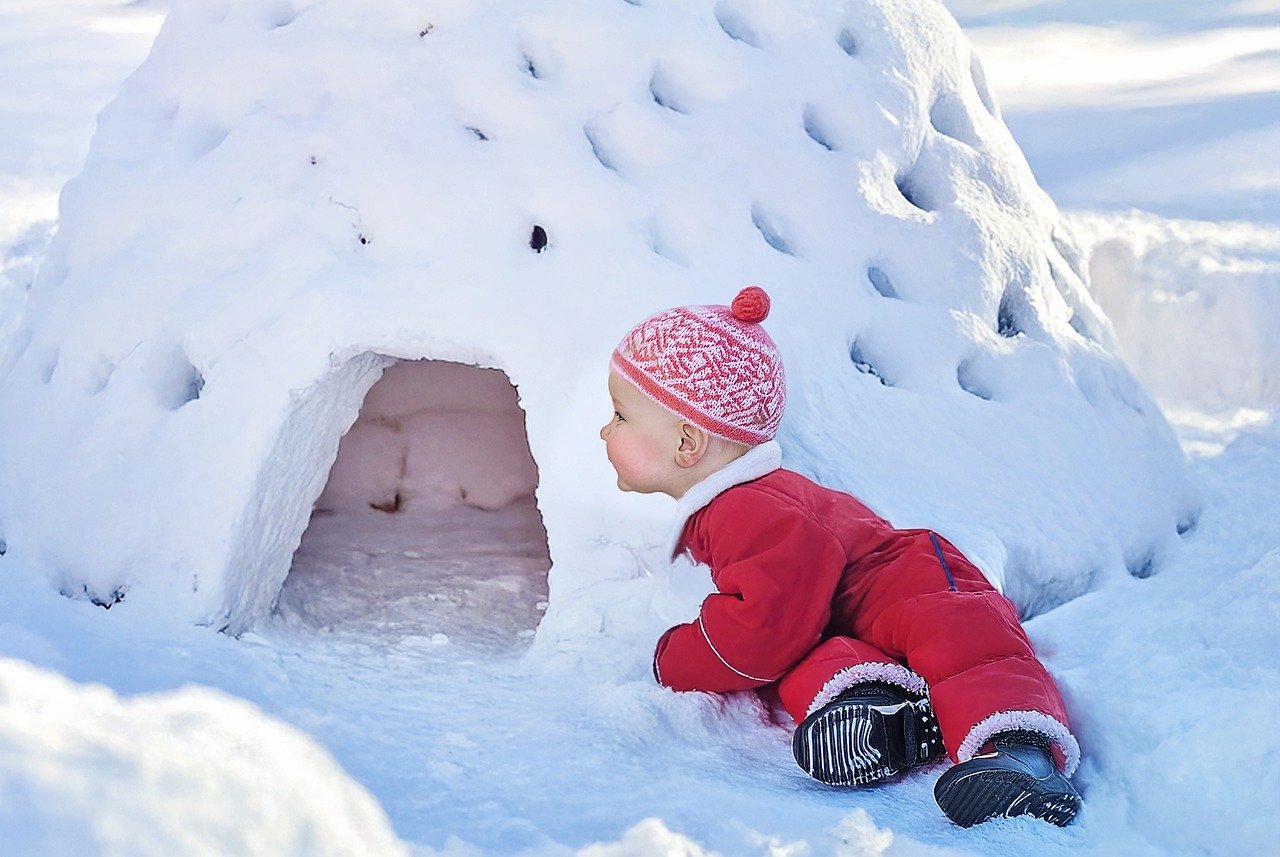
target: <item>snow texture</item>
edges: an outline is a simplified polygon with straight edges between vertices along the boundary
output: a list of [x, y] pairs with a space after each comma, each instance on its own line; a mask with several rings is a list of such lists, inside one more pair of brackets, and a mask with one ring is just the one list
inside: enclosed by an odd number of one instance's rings
[[1274, 0], [1159, 4], [1144, 0], [946, 0], [982, 57], [984, 76], [998, 83], [1000, 113], [1027, 154], [1043, 187], [1065, 209], [1103, 209], [1118, 213], [1134, 207], [1165, 217], [1280, 224], [1280, 172], [1274, 167], [1274, 152], [1280, 149], [1280, 26], [1280, 5]]
[[[1093, 296], [1105, 307], [1123, 345], [1120, 351], [1143, 383], [1168, 408], [1206, 407], [1219, 412], [1239, 407], [1280, 407], [1280, 232], [1280, 227], [1240, 223], [1206, 223], [1166, 220], [1135, 212], [1117, 215], [1071, 215], [1066, 226], [1087, 260]], [[1209, 347], [1172, 350], [1162, 343], [1199, 341]]]
[[[0, 367], [0, 529], [14, 560], [71, 596], [243, 632], [266, 616], [280, 591], [339, 447], [367, 392], [392, 360], [434, 359], [500, 369], [519, 392], [552, 559], [550, 605], [534, 645], [590, 647], [590, 629], [625, 621], [616, 604], [588, 592], [603, 578], [634, 579], [625, 599], [651, 602], [667, 505], [617, 497], [594, 431], [609, 413], [603, 383], [609, 350], [633, 322], [668, 305], [726, 300], [748, 281], [763, 284], [775, 298], [769, 326], [786, 359], [792, 394], [781, 436], [787, 465], [857, 494], [900, 526], [938, 526], [1032, 615], [1134, 570], [1131, 557], [1152, 557], [1152, 571], [1199, 506], [1179, 447], [1158, 409], [1114, 353], [1114, 333], [1087, 290], [1088, 272], [999, 117], [966, 38], [940, 3], [887, 0], [842, 4], [724, 0], [713, 3], [457, 2], [342, 5], [178, 0], [145, 61], [102, 114], [83, 172], [63, 189], [58, 230]], [[522, 443], [509, 437], [492, 448], [503, 457]]]
[[0, 822], [6, 853], [34, 855], [73, 854], [134, 855], [214, 854], [343, 855], [353, 854], [408, 855], [409, 851], [395, 836], [381, 807], [363, 787], [351, 780], [315, 740], [263, 714], [255, 705], [208, 688], [193, 688], [125, 701], [101, 686], [81, 686], [22, 662], [0, 658]]
[[58, 194], [65, 180], [80, 170], [94, 125], [94, 115], [119, 88], [122, 80], [145, 56], [163, 17], [154, 0], [135, 0], [126, 4], [103, 0], [3, 0], [0, 9], [0, 109], [0, 232], [0, 344], [9, 341], [51, 234], [58, 209]]
[[318, 509], [298, 551], [277, 603], [278, 613], [315, 628], [359, 630], [385, 637], [430, 635], [439, 645], [456, 639], [500, 650], [530, 639], [547, 603], [547, 556], [545, 535], [537, 509], [531, 500], [491, 511], [459, 506], [429, 515], [411, 510], [392, 515], [373, 509], [324, 514]]

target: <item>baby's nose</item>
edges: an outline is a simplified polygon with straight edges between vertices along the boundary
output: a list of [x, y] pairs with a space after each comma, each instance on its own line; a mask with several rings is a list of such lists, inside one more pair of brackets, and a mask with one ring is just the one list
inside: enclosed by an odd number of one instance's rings
[[607, 440], [607, 433], [609, 428], [612, 423], [607, 423], [600, 429], [599, 434], [602, 440]]

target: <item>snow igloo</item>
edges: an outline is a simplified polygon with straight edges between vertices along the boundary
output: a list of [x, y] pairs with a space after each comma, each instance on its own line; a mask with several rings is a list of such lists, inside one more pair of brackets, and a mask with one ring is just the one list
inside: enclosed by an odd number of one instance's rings
[[[1158, 574], [1161, 558], [1194, 523], [1196, 500], [1176, 440], [1154, 403], [1115, 355], [1112, 328], [1089, 295], [1085, 266], [1002, 121], [978, 57], [944, 7], [933, 0], [538, 0], [389, 0], [352, 4], [273, 0], [176, 0], [148, 56], [101, 115], [83, 171], [62, 191], [59, 227], [0, 368], [0, 562], [78, 597], [240, 632], [285, 606], [342, 586], [339, 573], [285, 583], [314, 540], [360, 551], [399, 508], [453, 524], [456, 556], [442, 539], [431, 549], [465, 565], [475, 544], [502, 541], [502, 514], [478, 537], [457, 514], [526, 503], [510, 554], [528, 553], [526, 602], [550, 588], [536, 638], [562, 650], [663, 603], [670, 500], [618, 493], [597, 432], [610, 413], [605, 383], [609, 350], [640, 317], [679, 303], [726, 303], [743, 284], [760, 283], [774, 298], [768, 327], [786, 359], [791, 396], [780, 436], [786, 465], [858, 495], [899, 526], [933, 526], [968, 552], [1028, 616], [1068, 600], [1112, 576]], [[419, 409], [441, 408], [492, 383], [507, 397], [502, 423], [487, 434], [459, 425], [381, 458], [376, 419], [400, 420], [411, 387]], [[414, 368], [460, 374], [442, 386], [397, 376]], [[345, 508], [352, 524], [327, 535], [307, 528]], [[483, 478], [445, 484], [466, 455]], [[396, 585], [361, 585], [364, 599], [405, 593]]]

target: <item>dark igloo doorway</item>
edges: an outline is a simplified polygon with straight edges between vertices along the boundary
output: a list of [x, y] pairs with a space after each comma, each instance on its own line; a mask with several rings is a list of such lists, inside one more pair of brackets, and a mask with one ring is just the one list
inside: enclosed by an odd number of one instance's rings
[[550, 562], [545, 529], [535, 499], [537, 476], [516, 391], [503, 371], [441, 361], [419, 360], [392, 363], [366, 396], [357, 419], [340, 443], [338, 453], [278, 598], [276, 611], [287, 620], [324, 630], [459, 643], [492, 649], [514, 646], [531, 637], [546, 605]]

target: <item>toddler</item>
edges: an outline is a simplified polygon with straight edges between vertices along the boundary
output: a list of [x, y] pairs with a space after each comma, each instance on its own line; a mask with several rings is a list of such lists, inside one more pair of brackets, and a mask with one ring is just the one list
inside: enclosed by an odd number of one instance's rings
[[773, 439], [785, 408], [785, 379], [776, 345], [760, 325], [770, 309], [764, 290], [751, 285], [727, 305], [678, 307], [652, 316], [631, 330], [613, 353], [608, 383], [615, 414], [600, 432], [622, 491], [666, 493], [679, 502], [671, 556], [687, 551], [693, 561], [709, 565], [715, 591], [704, 600], [697, 619], [665, 631], [656, 647], [652, 668], [657, 682], [675, 691], [729, 692], [771, 687], [796, 723], [792, 751], [804, 772], [825, 784], [872, 784], [948, 753], [955, 763], [935, 783], [935, 799], [950, 820], [967, 827], [993, 817], [1027, 814], [1064, 826], [1077, 814], [1081, 800], [1068, 778], [1079, 763], [1078, 744], [1068, 729], [1065, 707], [1052, 678], [1038, 661], [1011, 605], [954, 545], [930, 529], [896, 529], [853, 496], [824, 487], [781, 467], [781, 448]]

